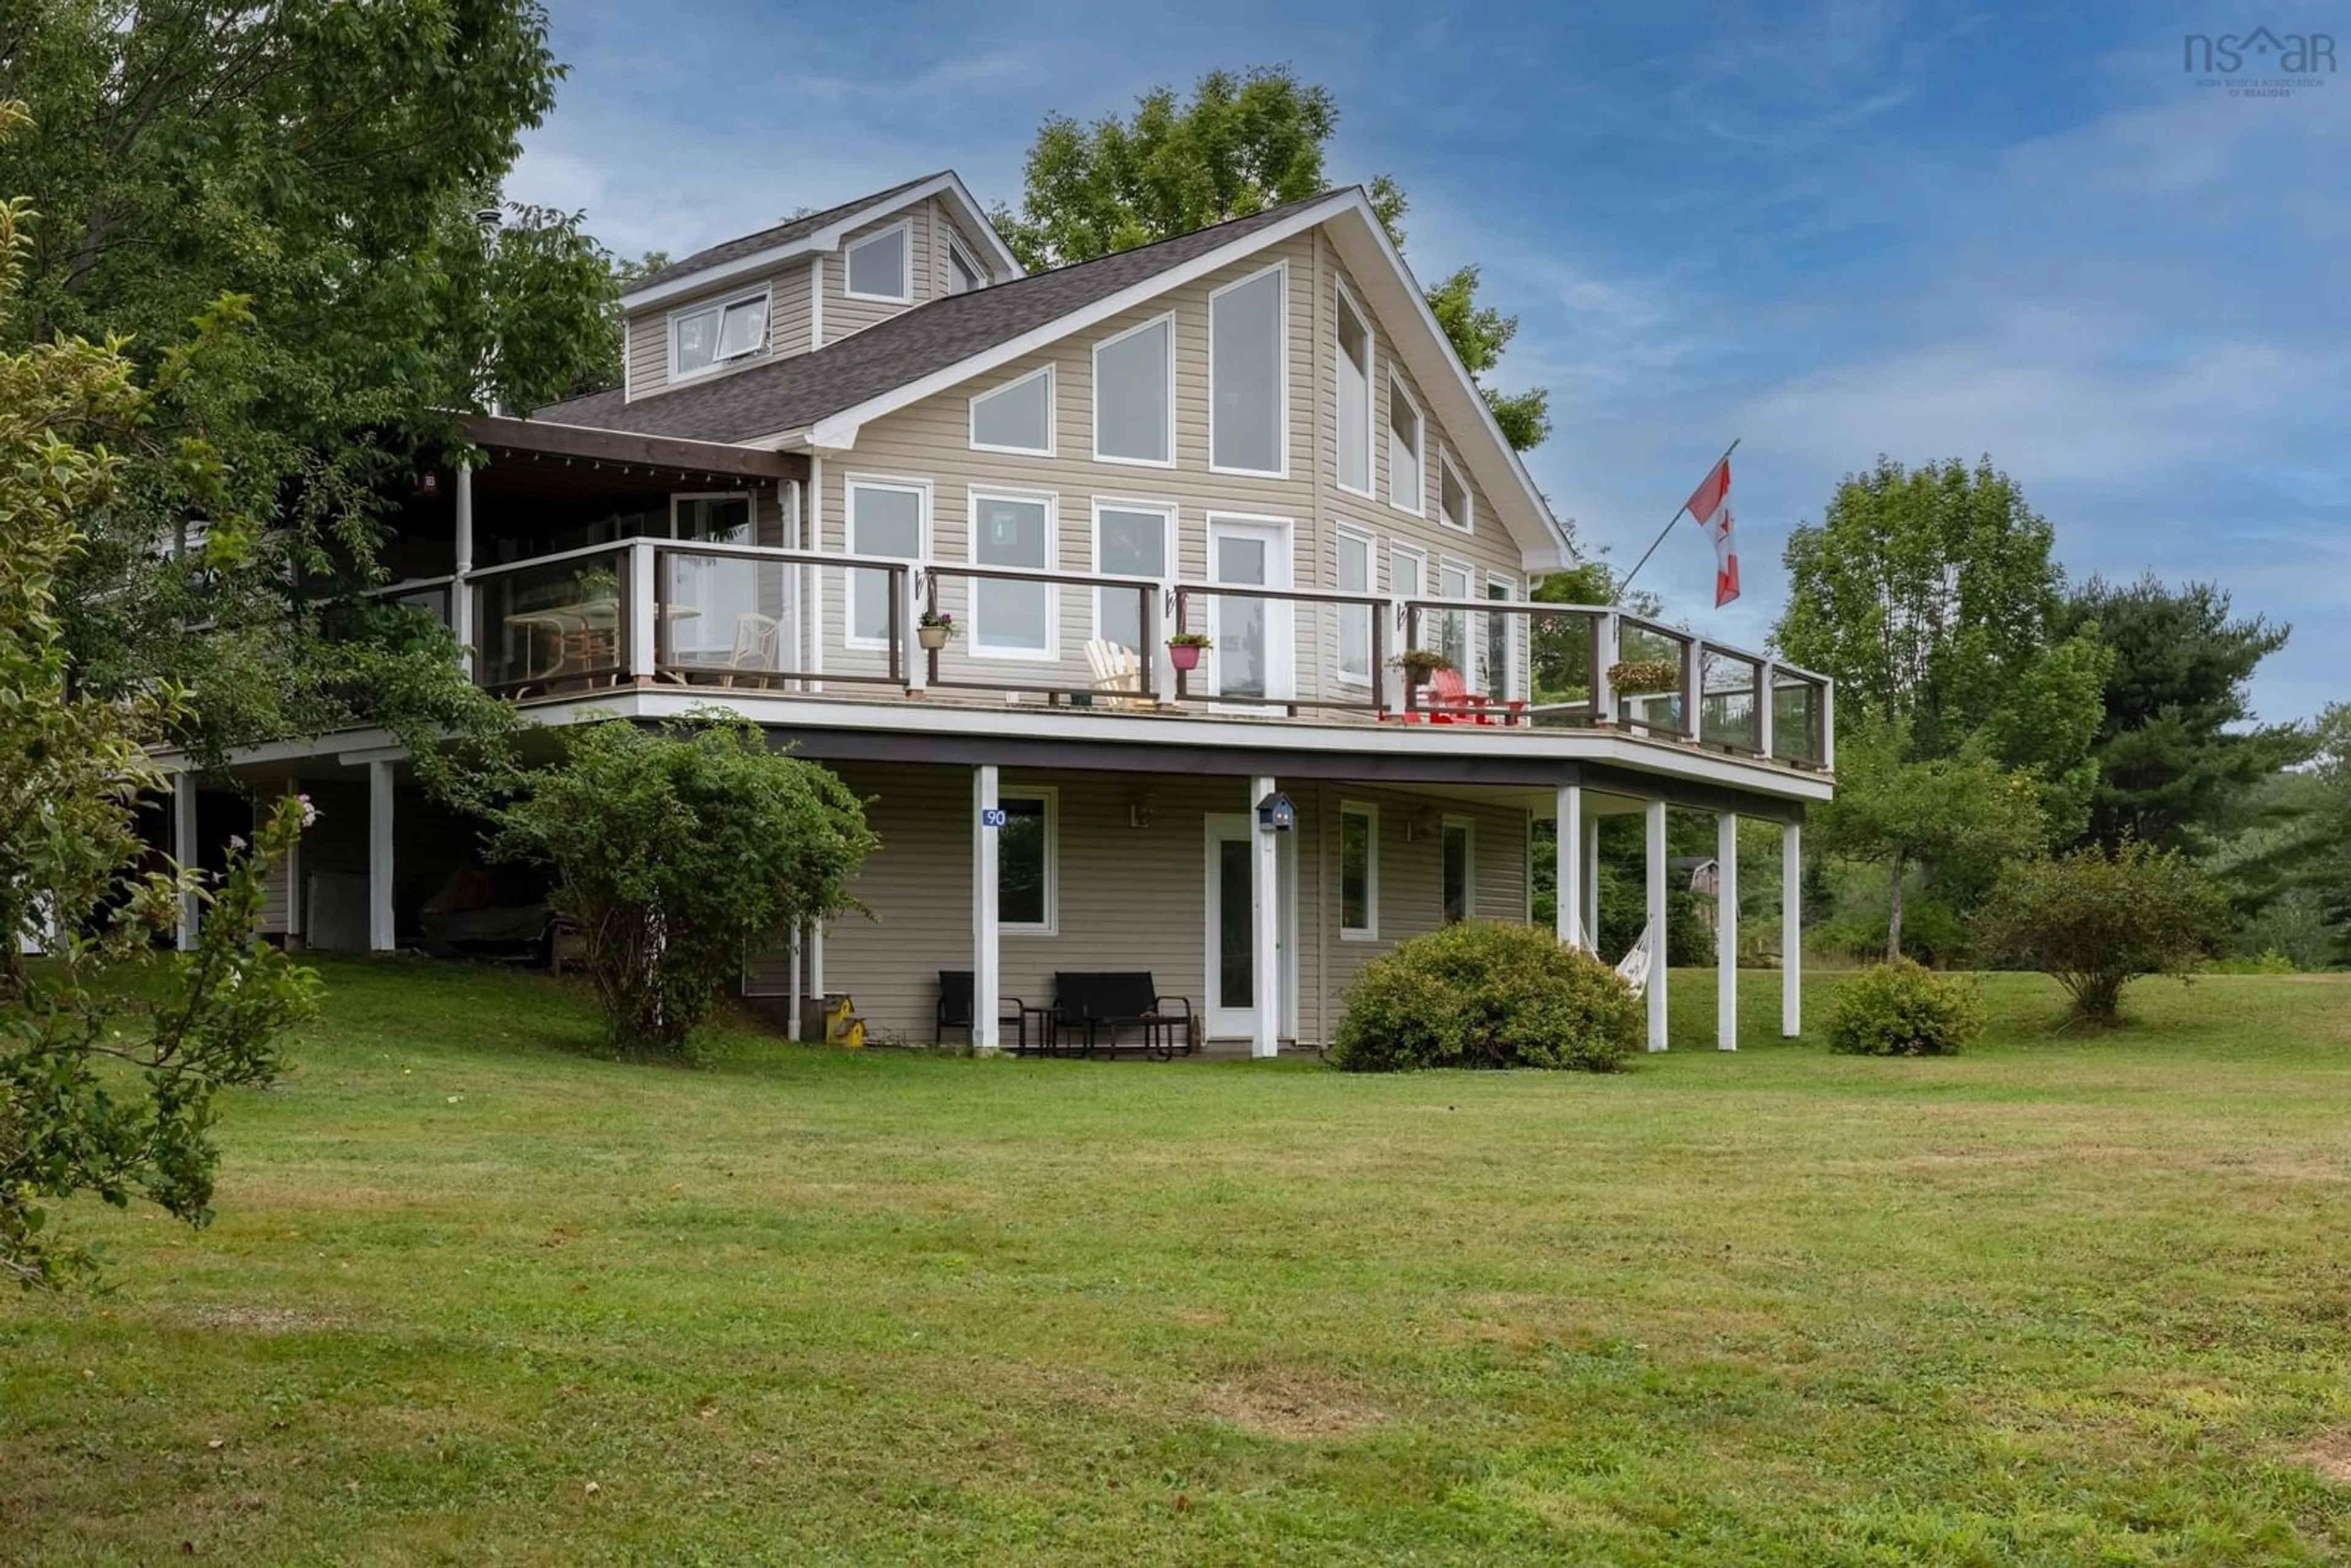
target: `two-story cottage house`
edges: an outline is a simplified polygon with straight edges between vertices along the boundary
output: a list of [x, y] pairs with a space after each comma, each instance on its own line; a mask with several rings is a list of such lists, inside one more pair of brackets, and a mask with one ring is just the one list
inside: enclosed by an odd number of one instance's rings
[[[1795, 1029], [1795, 852], [1803, 805], [1829, 797], [1830, 689], [1819, 677], [1604, 607], [1531, 604], [1531, 584], [1572, 561], [1568, 538], [1499, 429], [1359, 189], [1343, 189], [1100, 260], [1026, 276], [951, 172], [712, 246], [641, 279], [628, 295], [624, 384], [516, 417], [470, 422], [482, 457], [407, 502], [389, 593], [449, 621], [481, 681], [551, 728], [610, 715], [653, 720], [716, 701], [750, 716], [867, 794], [881, 842], [857, 888], [873, 915], [789, 934], [746, 958], [746, 994], [785, 1003], [848, 991], [872, 1030], [931, 1039], [945, 973], [969, 972], [981, 1046], [1015, 1030], [1008, 998], [1041, 1006], [1065, 973], [1150, 970], [1160, 991], [1193, 999], [1206, 1037], [1262, 1053], [1327, 1040], [1355, 971], [1400, 938], [1458, 918], [1530, 919], [1536, 821], [1557, 821], [1560, 936], [1582, 943], [1593, 926], [1593, 833], [1604, 813], [1646, 813], [1652, 929], [1663, 929], [1667, 803], [1719, 812], [1727, 847], [1740, 814], [1785, 822], [1785, 1027]], [[296, 779], [329, 803], [275, 911], [288, 936], [392, 947], [465, 846], [402, 782], [408, 758], [387, 736], [354, 735], [252, 755], [240, 770]], [[1732, 1043], [1736, 893], [1724, 872], [1723, 1044]], [[1663, 661], [1677, 676], [1617, 693], [1611, 673]], [[1648, 988], [1652, 1045], [1664, 1043], [1663, 967]], [[180, 799], [181, 844], [193, 844], [199, 801], [192, 780]], [[1398, 656], [1425, 650], [1426, 685]]]

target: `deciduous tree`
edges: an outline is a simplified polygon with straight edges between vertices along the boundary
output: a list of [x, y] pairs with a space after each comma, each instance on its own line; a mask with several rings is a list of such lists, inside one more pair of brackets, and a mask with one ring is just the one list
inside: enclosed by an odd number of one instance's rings
[[[1187, 100], [1165, 85], [1142, 95], [1131, 118], [1106, 117], [1088, 127], [1065, 115], [1052, 115], [1041, 126], [1028, 155], [1023, 205], [994, 214], [1007, 244], [1027, 267], [1046, 267], [1089, 260], [1311, 196], [1327, 188], [1324, 152], [1340, 119], [1335, 99], [1324, 86], [1303, 83], [1288, 68], [1256, 68], [1241, 72], [1213, 70], [1197, 80]], [[1465, 367], [1479, 382], [1509, 444], [1522, 450], [1540, 444], [1549, 434], [1548, 392], [1541, 387], [1510, 394], [1485, 384], [1518, 329], [1517, 319], [1478, 302], [1479, 269], [1460, 267], [1426, 289], [1427, 302]], [[1400, 249], [1407, 199], [1391, 178], [1381, 174], [1365, 183], [1374, 210]]]

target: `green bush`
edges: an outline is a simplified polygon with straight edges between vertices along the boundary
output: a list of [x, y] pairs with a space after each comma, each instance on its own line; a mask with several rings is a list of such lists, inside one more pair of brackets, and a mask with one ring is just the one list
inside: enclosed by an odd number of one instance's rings
[[864, 824], [862, 803], [827, 769], [772, 750], [758, 727], [718, 710], [698, 710], [685, 721], [656, 729], [614, 720], [575, 728], [563, 763], [526, 775], [521, 794], [500, 816], [502, 852], [551, 867], [556, 880], [551, 903], [576, 925], [614, 1045], [684, 1055], [688, 1036], [738, 977], [745, 946], [756, 938], [860, 907], [847, 889], [876, 840]]
[[2132, 979], [2148, 974], [2187, 975], [2198, 961], [2220, 953], [2228, 930], [2228, 908], [2210, 880], [2177, 851], [2158, 851], [2131, 841], [2109, 853], [2095, 844], [2057, 857], [2018, 862], [2004, 868], [1990, 896], [1975, 916], [1977, 932], [1990, 956], [2001, 965], [2048, 973], [2073, 996], [2074, 1016], [2091, 1023], [2116, 1021], [2121, 990]]
[[1465, 921], [1405, 941], [1364, 968], [1349, 995], [1330, 1059], [1343, 1071], [1373, 1071], [1440, 1068], [1548, 1068], [1605, 1071], [1617, 1070], [1642, 1044], [1645, 1014], [1640, 1001], [1606, 964], [1560, 944], [1549, 932], [1530, 926]]
[[1983, 1030], [1985, 1011], [1974, 988], [1905, 958], [1863, 969], [1837, 989], [1825, 1020], [1830, 1049], [1838, 1053], [1880, 1056], [1954, 1055]]

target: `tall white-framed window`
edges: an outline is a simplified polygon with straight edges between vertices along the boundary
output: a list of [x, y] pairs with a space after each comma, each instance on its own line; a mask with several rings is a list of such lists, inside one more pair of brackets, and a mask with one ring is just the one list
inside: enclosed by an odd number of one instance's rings
[[1339, 881], [1341, 910], [1340, 933], [1342, 940], [1359, 941], [1378, 939], [1378, 808], [1374, 804], [1342, 800], [1339, 814]]
[[1174, 466], [1174, 317], [1170, 313], [1102, 340], [1092, 350], [1094, 460], [1164, 467]]
[[1473, 507], [1470, 489], [1457, 469], [1449, 455], [1440, 447], [1438, 456], [1438, 519], [1444, 525], [1468, 534], [1474, 531]]
[[[850, 553], [920, 561], [928, 557], [932, 490], [925, 481], [852, 476], [845, 479], [846, 534]], [[848, 574], [844, 644], [851, 648], [879, 649], [887, 646], [892, 611], [890, 574], [877, 570], [851, 570]]]
[[[1518, 649], [1527, 623], [1524, 617], [1514, 613], [1487, 613], [1484, 635], [1485, 690], [1494, 696], [1506, 701], [1523, 696], [1520, 688]], [[1513, 602], [1520, 597], [1516, 580], [1501, 573], [1489, 574], [1484, 596], [1491, 601]]]
[[1368, 497], [1374, 494], [1374, 340], [1368, 316], [1357, 307], [1343, 283], [1335, 291], [1336, 334], [1335, 357], [1337, 447], [1337, 483], [1342, 489]]
[[1471, 819], [1448, 815], [1443, 818], [1440, 834], [1440, 919], [1443, 924], [1455, 924], [1468, 919], [1475, 914], [1474, 875], [1474, 824]]
[[[1449, 610], [1437, 612], [1434, 618], [1437, 649], [1466, 680], [1474, 678], [1470, 659], [1469, 612]], [[1439, 566], [1437, 596], [1446, 599], [1469, 599], [1476, 596], [1473, 568], [1468, 563], [1441, 557]]]
[[[1350, 685], [1369, 685], [1372, 681], [1372, 616], [1375, 612], [1372, 606], [1343, 605], [1338, 608], [1338, 676]], [[1375, 538], [1371, 531], [1342, 523], [1336, 530], [1335, 587], [1344, 593], [1374, 593]]]
[[948, 244], [948, 295], [956, 295], [975, 291], [986, 286], [986, 274], [969, 256], [959, 241], [951, 239]]
[[1407, 599], [1420, 598], [1426, 594], [1427, 557], [1419, 548], [1392, 540], [1388, 551], [1389, 591], [1392, 595]]
[[1054, 936], [1058, 931], [1058, 790], [1051, 786], [1006, 785], [999, 789], [998, 803], [1006, 817], [998, 834], [998, 916], [1000, 930], [1006, 935]]
[[753, 290], [725, 299], [709, 301], [674, 310], [669, 317], [669, 374], [672, 381], [689, 379], [766, 350], [771, 290], [764, 284]]
[[976, 450], [1050, 456], [1055, 454], [1056, 385], [1053, 367], [1050, 364], [969, 399], [969, 444]]
[[[745, 616], [759, 617], [759, 563], [737, 558], [667, 552], [662, 556], [661, 598], [671, 609], [664, 622], [666, 659], [672, 663], [723, 662], [737, 647], [745, 628]], [[676, 540], [742, 545], [756, 544], [755, 498], [745, 491], [699, 494], [674, 493], [671, 497], [670, 536]]]
[[[1096, 497], [1092, 503], [1093, 570], [1105, 574], [1164, 579], [1167, 576], [1176, 511], [1173, 504]], [[1135, 594], [1124, 590], [1097, 589], [1095, 594], [1094, 637], [1142, 654], [1144, 610]]]
[[[968, 491], [968, 559], [973, 566], [1048, 570], [1055, 568], [1058, 498], [1053, 493], [974, 487]], [[1052, 585], [1041, 582], [973, 579], [968, 646], [976, 657], [1048, 660], [1058, 657], [1058, 593]]]
[[1425, 424], [1419, 407], [1399, 381], [1392, 375], [1388, 380], [1388, 460], [1390, 505], [1416, 516], [1426, 514], [1424, 468]]
[[911, 303], [912, 220], [902, 221], [847, 246], [844, 250], [844, 291], [847, 298], [900, 304]]
[[1286, 264], [1279, 264], [1214, 291], [1209, 298], [1209, 465], [1216, 471], [1277, 476], [1286, 475], [1287, 418]]

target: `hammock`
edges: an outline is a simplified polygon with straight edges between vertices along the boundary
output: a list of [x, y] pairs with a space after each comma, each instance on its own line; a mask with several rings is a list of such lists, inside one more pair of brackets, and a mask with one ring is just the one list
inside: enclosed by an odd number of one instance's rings
[[[1654, 925], [1646, 925], [1637, 940], [1615, 967], [1615, 973], [1623, 979], [1636, 997], [1645, 996], [1652, 961]], [[1579, 943], [1584, 951], [1596, 953], [1596, 945], [1583, 927], [1580, 915], [1573, 918]]]

